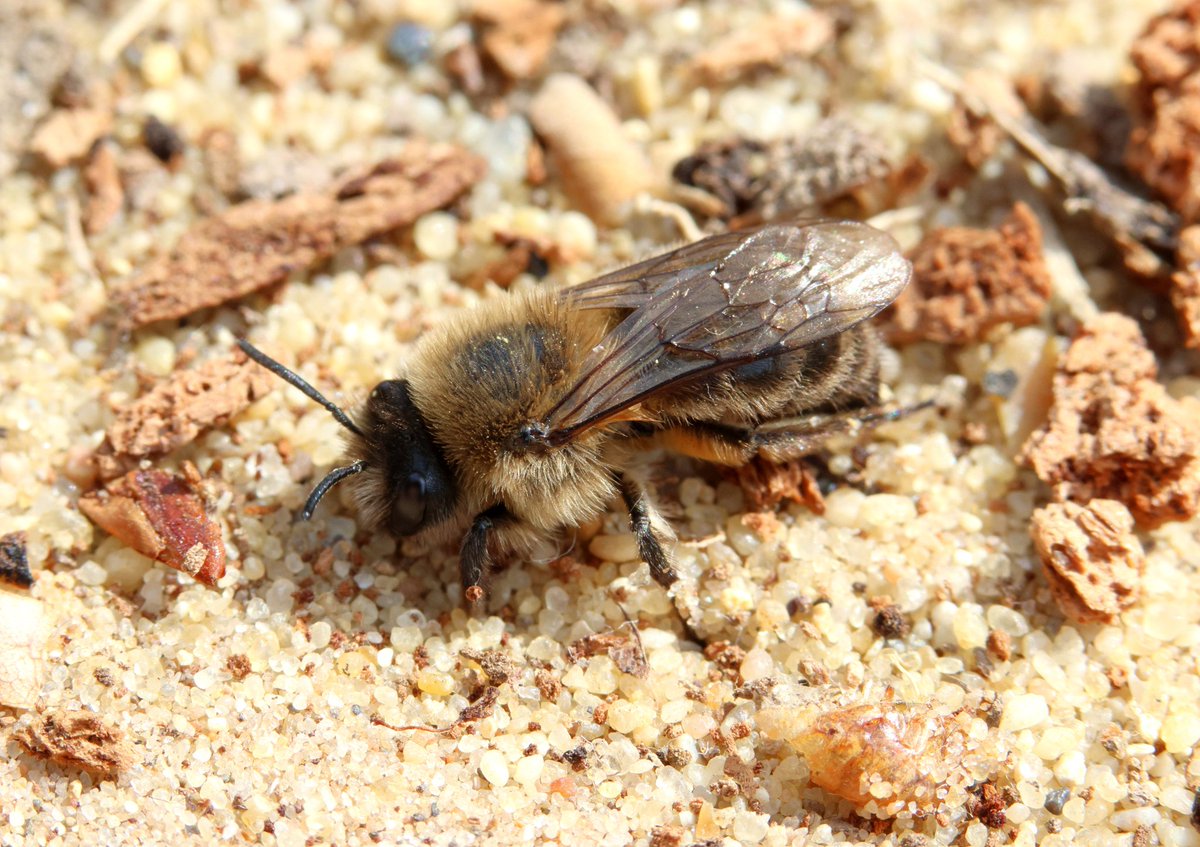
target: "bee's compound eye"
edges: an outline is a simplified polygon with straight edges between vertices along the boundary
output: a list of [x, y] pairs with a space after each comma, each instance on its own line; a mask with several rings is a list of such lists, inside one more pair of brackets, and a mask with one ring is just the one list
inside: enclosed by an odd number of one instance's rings
[[423, 524], [426, 508], [426, 498], [427, 484], [425, 478], [413, 472], [395, 492], [392, 510], [392, 528], [401, 535], [414, 532]]

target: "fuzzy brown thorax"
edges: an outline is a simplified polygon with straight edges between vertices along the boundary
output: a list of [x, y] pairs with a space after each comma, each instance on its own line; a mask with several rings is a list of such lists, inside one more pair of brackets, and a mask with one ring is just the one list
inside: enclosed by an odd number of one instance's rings
[[469, 511], [503, 503], [511, 512], [540, 527], [553, 528], [586, 519], [603, 508], [615, 491], [599, 455], [608, 436], [599, 431], [552, 450], [537, 450], [521, 432], [544, 418], [560, 396], [576, 380], [581, 361], [609, 327], [607, 314], [565, 309], [553, 292], [539, 292], [481, 306], [423, 338], [415, 352], [408, 372], [412, 394], [458, 482], [464, 507]]

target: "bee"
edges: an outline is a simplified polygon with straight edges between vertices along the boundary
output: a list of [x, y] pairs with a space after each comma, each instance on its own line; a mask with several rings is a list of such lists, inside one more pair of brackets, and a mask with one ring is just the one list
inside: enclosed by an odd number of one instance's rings
[[419, 339], [402, 376], [380, 382], [352, 418], [294, 373], [242, 340], [245, 353], [325, 407], [348, 432], [348, 464], [331, 471], [312, 491], [301, 514], [307, 520], [330, 488], [349, 478], [361, 524], [404, 538], [461, 539], [459, 570], [466, 600], [482, 599], [484, 580], [501, 552], [528, 551], [538, 539], [592, 520], [620, 494], [641, 554], [656, 581], [667, 588], [677, 579], [668, 550], [673, 534], [654, 506], [638, 459], [647, 449], [660, 448], [733, 467], [760, 457], [777, 462], [811, 453], [833, 432], [848, 431], [888, 415], [879, 411], [879, 341], [867, 321], [894, 300], [910, 280], [911, 267], [890, 235], [861, 222], [823, 220], [780, 224], [716, 235], [578, 285], [503, 296], [457, 316]]

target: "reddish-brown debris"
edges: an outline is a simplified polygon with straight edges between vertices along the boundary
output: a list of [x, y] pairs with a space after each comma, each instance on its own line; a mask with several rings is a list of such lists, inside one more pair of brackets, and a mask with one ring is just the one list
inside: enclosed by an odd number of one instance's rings
[[756, 511], [770, 510], [785, 502], [803, 503], [814, 514], [820, 515], [825, 513], [825, 502], [816, 477], [809, 465], [802, 460], [794, 460], [782, 463], [773, 463], [757, 459], [737, 468], [737, 478], [750, 507]]
[[141, 554], [189, 575], [205, 585], [212, 586], [225, 574], [225, 550], [220, 528], [208, 515], [203, 499], [190, 480], [153, 469], [133, 471], [109, 484], [104, 490], [87, 494], [79, 499], [79, 509], [95, 524]]
[[326, 192], [294, 195], [277, 201], [249, 200], [203, 221], [185, 233], [170, 253], [151, 263], [118, 293], [117, 304], [121, 321], [129, 328], [180, 317], [235, 299], [282, 280], [291, 273], [314, 266], [345, 247], [412, 223], [419, 215], [450, 204], [483, 175], [484, 161], [459, 147], [413, 143], [398, 157], [380, 162], [364, 174], [350, 178]]
[[754, 25], [733, 32], [701, 50], [692, 60], [691, 72], [705, 84], [728, 83], [756, 70], [777, 67], [787, 59], [811, 57], [833, 40], [836, 33], [833, 19], [825, 12], [807, 8], [802, 14], [767, 15]]
[[1043, 258], [1041, 228], [1034, 213], [1024, 204], [1018, 202], [1007, 220], [997, 229], [949, 228], [932, 231], [913, 251], [913, 281], [892, 306], [888, 330], [891, 340], [899, 344], [923, 340], [962, 345], [979, 339], [1000, 324], [1009, 323], [1020, 326], [1038, 322], [1043, 314], [1051, 289], [1050, 277]]
[[124, 205], [125, 195], [118, 168], [115, 142], [102, 138], [92, 146], [82, 173], [87, 199], [83, 214], [84, 231], [90, 235], [101, 233], [118, 217]]
[[1116, 313], [1105, 313], [1086, 324], [1061, 359], [1054, 379], [1053, 402], [1048, 421], [1028, 439], [1022, 450], [1023, 458], [1054, 491], [1055, 499], [1083, 504], [1096, 499], [1111, 499], [1124, 503], [1140, 526], [1151, 528], [1169, 521], [1189, 519], [1200, 507], [1200, 409], [1194, 400], [1174, 400], [1157, 380], [1156, 362], [1134, 320]]
[[540, 72], [555, 43], [558, 32], [566, 20], [566, 12], [562, 4], [540, 0], [476, 0], [472, 7], [472, 15], [482, 31], [480, 39], [483, 50], [508, 78], [515, 80], [532, 78]]
[[1193, 225], [1183, 229], [1180, 234], [1177, 255], [1177, 268], [1172, 278], [1170, 296], [1183, 332], [1186, 345], [1193, 348], [1200, 348], [1200, 225]]
[[1131, 57], [1141, 76], [1137, 89], [1139, 120], [1130, 137], [1126, 153], [1126, 164], [1190, 223], [1200, 220], [1200, 47], [1200, 0], [1189, 0], [1152, 19], [1132, 47]]
[[613, 631], [586, 636], [571, 643], [567, 649], [568, 660], [574, 663], [583, 658], [591, 657], [602, 653], [608, 655], [622, 672], [641, 678], [647, 675], [648, 669], [644, 652], [637, 637]]
[[102, 478], [111, 478], [125, 471], [142, 458], [162, 456], [191, 442], [204, 431], [224, 423], [268, 392], [272, 384], [270, 374], [252, 362], [239, 350], [226, 357], [211, 360], [194, 369], [178, 370], [136, 401], [121, 409], [107, 431], [106, 440], [97, 456]]
[[1133, 518], [1123, 504], [1112, 500], [1094, 500], [1083, 506], [1072, 503], [1054, 503], [1035, 511], [1032, 516], [1031, 534], [1056, 601], [1064, 615], [1077, 623], [1110, 622], [1123, 610], [1136, 602], [1145, 561], [1141, 545], [1133, 532]]
[[15, 731], [12, 737], [32, 755], [52, 761], [61, 766], [81, 768], [102, 777], [110, 778], [133, 765], [134, 754], [122, 730], [97, 713], [85, 710], [61, 710], [41, 714], [34, 722]]

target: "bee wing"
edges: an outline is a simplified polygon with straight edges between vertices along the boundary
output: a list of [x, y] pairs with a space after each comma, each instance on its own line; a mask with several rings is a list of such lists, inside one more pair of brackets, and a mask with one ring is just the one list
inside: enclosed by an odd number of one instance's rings
[[630, 313], [587, 355], [579, 380], [549, 414], [546, 421], [552, 439], [561, 442], [666, 389], [734, 367], [794, 350], [841, 332], [870, 317], [891, 303], [908, 282], [912, 268], [890, 235], [860, 222], [819, 221], [801, 224], [772, 224], [748, 231], [718, 235], [566, 290], [566, 302], [577, 308], [631, 309]]

